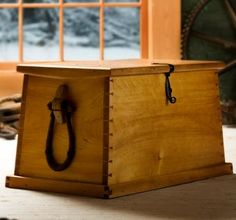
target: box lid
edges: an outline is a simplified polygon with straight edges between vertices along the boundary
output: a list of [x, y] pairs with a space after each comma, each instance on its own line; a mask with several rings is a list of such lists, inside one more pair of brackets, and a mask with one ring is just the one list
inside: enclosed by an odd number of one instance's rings
[[29, 75], [33, 75], [42, 77], [59, 78], [67, 78], [90, 77], [101, 77], [118, 76], [141, 75], [155, 74], [167, 72], [169, 71], [169, 64], [173, 64], [175, 68], [175, 72], [191, 71], [196, 70], [202, 70], [213, 69], [220, 70], [224, 65], [224, 63], [219, 61], [201, 61], [179, 60], [157, 60], [139, 59], [135, 60], [132, 59], [128, 60], [123, 60], [101, 61], [88, 61], [66, 62], [44, 63], [39, 63], [17, 64], [17, 71]]

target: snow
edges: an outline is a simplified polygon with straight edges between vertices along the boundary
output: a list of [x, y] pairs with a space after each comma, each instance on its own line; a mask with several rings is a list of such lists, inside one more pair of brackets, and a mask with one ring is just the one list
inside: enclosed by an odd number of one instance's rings
[[9, 44], [1, 43], [0, 44], [0, 61], [14, 61], [18, 60], [18, 46], [17, 42], [13, 42]]
[[[99, 8], [66, 8], [64, 11], [64, 50], [65, 60], [89, 60], [99, 59]], [[58, 9], [54, 8], [48, 9], [25, 9], [24, 14], [24, 53], [23, 57], [25, 61], [33, 61], [48, 60], [50, 61], [59, 60], [59, 50]], [[140, 58], [139, 27], [139, 8], [111, 8], [107, 7], [105, 10], [104, 45], [105, 43], [104, 53], [105, 59]], [[17, 9], [0, 9], [0, 60], [5, 61], [18, 60], [18, 14]], [[31, 0], [31, 2], [52, 2], [55, 0]], [[69, 0], [76, 2], [92, 2], [95, 0]], [[0, 0], [2, 2], [12, 2], [12, 0]], [[139, 0], [126, 0], [126, 2], [135, 2]], [[114, 0], [107, 0], [107, 2], [114, 2]]]

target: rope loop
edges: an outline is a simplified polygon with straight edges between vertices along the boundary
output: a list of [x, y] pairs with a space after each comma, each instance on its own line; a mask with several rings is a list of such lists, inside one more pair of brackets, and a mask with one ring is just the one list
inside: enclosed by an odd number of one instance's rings
[[[55, 98], [50, 102], [48, 104], [48, 108], [50, 111], [50, 120], [47, 137], [46, 143], [46, 147], [45, 151], [46, 157], [47, 162], [50, 168], [55, 171], [62, 171], [68, 168], [71, 164], [74, 158], [75, 154], [75, 136], [72, 125], [72, 113], [74, 109], [73, 105], [66, 98], [66, 93], [68, 89], [66, 85], [61, 85], [57, 90]], [[66, 123], [68, 135], [69, 143], [68, 151], [67, 152], [67, 156], [64, 162], [62, 163], [58, 163], [55, 158], [53, 152], [54, 127], [56, 126], [56, 122], [59, 123], [64, 124]]]

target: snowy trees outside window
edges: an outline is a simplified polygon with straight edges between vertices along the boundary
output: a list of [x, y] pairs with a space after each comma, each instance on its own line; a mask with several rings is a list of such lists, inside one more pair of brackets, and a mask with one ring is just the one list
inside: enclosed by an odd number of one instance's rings
[[65, 8], [64, 11], [64, 42], [65, 56], [65, 60], [77, 60], [90, 59], [94, 60], [99, 59], [99, 8]]
[[[58, 3], [59, 0], [23, 0], [23, 58], [25, 61], [30, 60], [59, 60], [60, 56], [59, 39], [60, 35], [59, 22], [59, 7], [55, 6], [48, 8], [24, 8], [24, 4], [35, 3]], [[63, 7], [64, 18], [63, 22], [64, 28], [63, 38], [64, 48], [64, 60], [78, 60], [99, 59], [101, 46], [100, 10], [99, 3], [97, 7]], [[104, 55], [105, 59], [113, 59], [136, 58], [140, 58], [140, 23], [139, 19], [140, 15], [140, 7], [111, 7], [104, 5]], [[0, 60], [18, 60], [18, 8], [1, 8], [1, 3], [17, 3], [17, 0], [0, 0]], [[74, 2], [75, 3], [98, 3], [98, 0], [64, 0], [64, 3]], [[105, 3], [135, 2], [139, 2], [139, 0], [104, 0]]]
[[0, 60], [12, 61], [13, 60], [18, 60], [18, 13], [17, 9], [7, 9], [3, 8], [5, 9], [0, 9]]
[[140, 27], [139, 18], [139, 9], [135, 8], [105, 8], [105, 59], [110, 59], [133, 58], [140, 58], [139, 50], [140, 51], [139, 25]]
[[24, 60], [59, 60], [59, 43], [58, 20], [58, 9], [25, 9], [24, 12]]
[[139, 2], [139, 0], [104, 0], [104, 2]]
[[65, 4], [67, 2], [91, 2], [89, 3], [94, 2], [99, 2], [99, 0], [64, 0]]
[[19, 1], [17, 0], [1, 0], [0, 3], [0, 4], [3, 3], [17, 3]]
[[56, 3], [59, 1], [57, 0], [23, 0], [23, 3]]

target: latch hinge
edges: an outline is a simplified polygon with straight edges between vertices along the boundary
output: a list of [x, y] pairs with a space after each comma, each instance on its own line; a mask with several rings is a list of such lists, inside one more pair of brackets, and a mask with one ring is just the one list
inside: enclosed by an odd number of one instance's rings
[[174, 69], [174, 65], [170, 64], [168, 64], [169, 66], [169, 71], [165, 73], [166, 80], [165, 83], [165, 87], [166, 97], [168, 101], [172, 104], [176, 103], [176, 97], [172, 96], [172, 89], [171, 87], [169, 78], [172, 72], [174, 72], [175, 68]]

